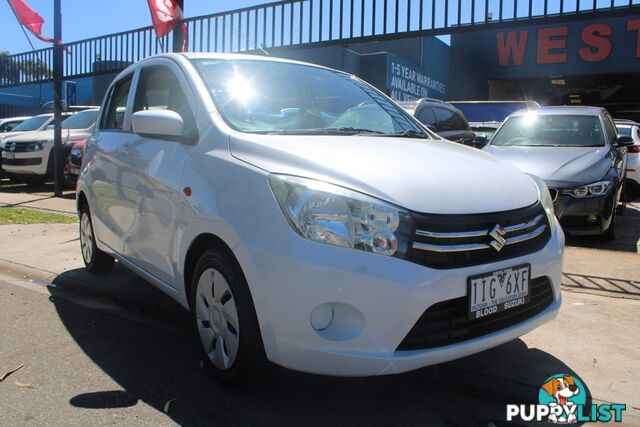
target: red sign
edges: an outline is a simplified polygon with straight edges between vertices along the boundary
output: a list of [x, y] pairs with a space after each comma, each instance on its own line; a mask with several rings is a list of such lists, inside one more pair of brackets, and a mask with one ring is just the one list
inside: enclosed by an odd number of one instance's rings
[[[535, 65], [554, 64], [567, 64], [569, 55], [575, 55], [582, 61], [592, 63], [603, 62], [609, 58], [613, 49], [612, 37], [614, 33], [611, 25], [607, 23], [592, 23], [585, 26], [580, 30], [579, 41], [581, 45], [572, 51], [568, 47], [568, 42], [570, 35], [570, 31], [576, 31], [576, 26], [561, 26], [540, 28], [535, 31], [526, 30], [503, 32], [496, 33], [498, 60], [500, 67], [521, 66], [527, 56], [528, 43], [535, 43]], [[636, 41], [635, 57], [640, 60], [640, 19], [627, 20], [626, 31], [635, 33]]]

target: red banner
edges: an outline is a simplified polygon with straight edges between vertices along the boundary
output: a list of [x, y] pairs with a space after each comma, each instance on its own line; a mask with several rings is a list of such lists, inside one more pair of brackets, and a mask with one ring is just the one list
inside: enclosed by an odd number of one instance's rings
[[43, 41], [53, 43], [61, 44], [61, 41], [45, 36], [41, 32], [44, 19], [28, 5], [22, 0], [8, 0], [9, 4], [21, 25], [27, 28], [34, 36]]
[[175, 0], [148, 0], [148, 3], [154, 28], [158, 38], [160, 38], [171, 32], [174, 28], [183, 18], [183, 12], [177, 4]]

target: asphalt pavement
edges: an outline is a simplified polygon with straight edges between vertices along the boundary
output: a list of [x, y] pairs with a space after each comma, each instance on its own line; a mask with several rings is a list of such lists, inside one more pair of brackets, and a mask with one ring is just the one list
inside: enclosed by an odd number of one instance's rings
[[[627, 243], [614, 250], [603, 250], [595, 240], [580, 240], [567, 247], [563, 285], [564, 303], [559, 317], [553, 322], [503, 346], [453, 362], [400, 375], [369, 378], [332, 378], [298, 373], [270, 365], [264, 376], [241, 388], [229, 389], [218, 384], [202, 370], [186, 312], [173, 301], [117, 264], [108, 276], [94, 277], [83, 268], [77, 242], [77, 224], [0, 226], [0, 377], [22, 365], [0, 383], [0, 425], [329, 425], [440, 425], [477, 426], [504, 425], [506, 403], [536, 403], [539, 386], [549, 376], [556, 373], [576, 374], [587, 386], [594, 403], [611, 402], [627, 403], [622, 425], [640, 425], [640, 360], [636, 346], [640, 339], [640, 255]], [[632, 234], [639, 207], [633, 205], [623, 232]]]

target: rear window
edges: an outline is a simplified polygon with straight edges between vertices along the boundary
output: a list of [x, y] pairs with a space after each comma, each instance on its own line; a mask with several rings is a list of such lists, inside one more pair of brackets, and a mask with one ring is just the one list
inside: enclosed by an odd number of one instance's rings
[[620, 127], [622, 126], [617, 126], [617, 131], [619, 135], [624, 136], [632, 136], [631, 133], [631, 128], [630, 126]]

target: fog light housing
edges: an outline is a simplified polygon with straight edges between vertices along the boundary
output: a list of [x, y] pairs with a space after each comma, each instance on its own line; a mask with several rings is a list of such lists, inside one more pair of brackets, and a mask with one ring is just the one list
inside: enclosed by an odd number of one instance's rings
[[598, 220], [598, 216], [593, 214], [587, 217], [587, 221], [591, 223], [596, 223]]
[[321, 304], [314, 309], [311, 314], [310, 319], [311, 324], [315, 331], [322, 331], [328, 328], [333, 320], [334, 316], [334, 311], [332, 306], [328, 304]]

